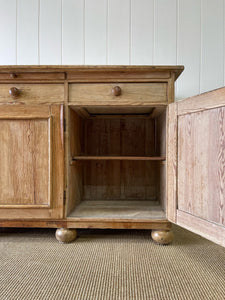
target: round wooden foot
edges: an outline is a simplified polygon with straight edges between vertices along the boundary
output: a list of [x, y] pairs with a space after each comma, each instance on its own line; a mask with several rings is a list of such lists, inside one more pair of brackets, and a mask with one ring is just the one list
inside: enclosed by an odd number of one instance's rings
[[57, 240], [62, 243], [69, 243], [75, 240], [77, 236], [77, 232], [76, 229], [60, 228], [58, 230], [57, 228], [55, 235]]
[[154, 230], [151, 232], [151, 236], [154, 242], [156, 242], [158, 244], [166, 245], [172, 242], [174, 237], [174, 235], [172, 231], [170, 230], [171, 231], [161, 230]]

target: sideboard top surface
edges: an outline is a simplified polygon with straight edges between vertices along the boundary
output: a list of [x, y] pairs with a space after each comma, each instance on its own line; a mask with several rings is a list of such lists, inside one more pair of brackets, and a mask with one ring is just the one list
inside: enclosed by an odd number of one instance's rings
[[[118, 77], [122, 79], [127, 76], [131, 79], [137, 77], [135, 78], [146, 79], [144, 80], [155, 78], [169, 78], [173, 75], [175, 80], [177, 79], [184, 69], [184, 66], [161, 66], [133, 65], [131, 66], [107, 65], [47, 65], [2, 65], [0, 68], [0, 74], [6, 74], [14, 72], [29, 73], [64, 73], [65, 77], [57, 77], [58, 80], [72, 79], [82, 74], [90, 77], [99, 76], [112, 76]], [[15, 77], [11, 77], [11, 79], [15, 79]], [[0, 77], [0, 79], [5, 79], [3, 78]]]

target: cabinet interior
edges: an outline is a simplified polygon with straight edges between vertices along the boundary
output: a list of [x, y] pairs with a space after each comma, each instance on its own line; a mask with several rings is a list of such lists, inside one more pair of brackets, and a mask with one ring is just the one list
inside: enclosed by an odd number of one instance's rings
[[91, 106], [87, 107], [69, 106], [69, 113], [68, 136], [69, 142], [68, 179], [67, 188], [68, 194], [67, 198], [66, 215], [71, 218], [102, 218], [143, 219], [147, 218], [158, 219], [165, 219], [166, 213], [166, 106], [154, 107], [148, 106], [130, 107], [105, 107]]

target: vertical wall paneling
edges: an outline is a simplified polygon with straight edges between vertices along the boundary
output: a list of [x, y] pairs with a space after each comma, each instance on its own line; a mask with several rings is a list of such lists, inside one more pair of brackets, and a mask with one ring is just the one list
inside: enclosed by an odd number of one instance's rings
[[62, 34], [61, 29], [62, 25], [61, 6], [62, 3], [61, 0], [40, 0], [40, 23], [39, 27], [40, 33], [39, 31], [40, 55], [40, 64], [61, 64], [62, 60], [61, 49], [61, 38]]
[[106, 64], [106, 27], [107, 5], [107, 0], [85, 0], [85, 64]]
[[17, 5], [16, 0], [4, 1], [6, 0], [0, 0], [0, 55], [0, 64], [3, 65], [11, 64], [15, 64], [17, 63], [16, 52], [16, 36], [17, 32], [16, 25], [16, 15]]
[[84, 11], [83, 12], [84, 4], [84, 0], [62, 0], [62, 64], [84, 64], [84, 30], [83, 25]]
[[116, 0], [109, 0], [108, 23], [108, 64], [125, 64], [125, 65], [130, 63], [130, 50], [130, 7], [130, 0], [122, 0], [124, 1]]
[[200, 70], [201, 52], [201, 0], [180, 0], [178, 8], [178, 19], [177, 26], [178, 24], [177, 49], [177, 63], [185, 66], [185, 70], [177, 82], [177, 91], [176, 98], [181, 99], [198, 94], [200, 90], [200, 78], [199, 74]]
[[176, 8], [176, 0], [155, 0], [155, 37], [154, 54], [154, 58], [153, 63], [157, 65], [165, 65], [167, 64], [172, 65], [177, 63], [176, 60], [176, 13], [177, 15]]
[[38, 54], [39, 56], [38, 49], [39, 49], [38, 42], [38, 23], [39, 5], [38, 0], [18, 0], [17, 3], [17, 64], [25, 65], [26, 64], [38, 64]]
[[224, 58], [224, 31], [223, 25], [223, 0], [203, 0], [202, 3], [202, 57], [201, 80], [200, 84], [201, 90], [200, 92], [204, 92], [213, 89], [223, 86]]
[[154, 29], [153, 0], [131, 0], [131, 64], [139, 65], [140, 64], [144, 64], [148, 65], [153, 63], [153, 31]]

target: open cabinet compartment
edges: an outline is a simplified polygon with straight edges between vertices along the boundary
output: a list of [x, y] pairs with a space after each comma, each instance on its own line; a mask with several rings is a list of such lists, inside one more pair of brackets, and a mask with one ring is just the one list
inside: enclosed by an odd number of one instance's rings
[[166, 219], [166, 120], [167, 110], [166, 106], [158, 107], [103, 107], [91, 106], [87, 107], [69, 106], [69, 141], [68, 182], [67, 217], [72, 218], [137, 219]]

